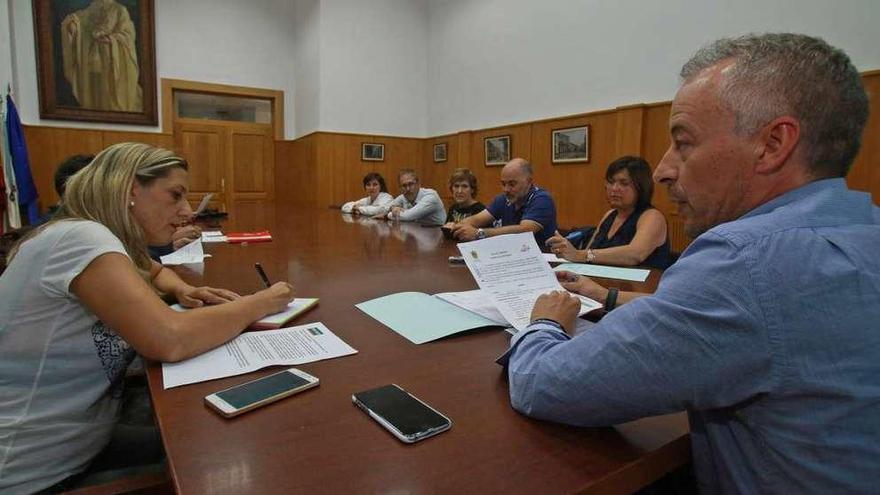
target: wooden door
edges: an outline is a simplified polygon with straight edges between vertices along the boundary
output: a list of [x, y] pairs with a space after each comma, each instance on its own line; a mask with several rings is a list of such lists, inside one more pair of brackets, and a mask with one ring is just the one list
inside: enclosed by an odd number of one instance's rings
[[238, 230], [253, 231], [273, 228], [275, 220], [274, 195], [274, 140], [272, 127], [268, 125], [238, 123], [229, 126], [230, 153], [228, 175], [232, 180], [227, 183], [230, 199], [230, 208], [234, 213], [234, 220]]
[[178, 152], [189, 162], [190, 193], [188, 198], [195, 206], [206, 193], [214, 193], [210, 206], [228, 213], [229, 217], [222, 225], [226, 231], [243, 231], [271, 229], [274, 225], [274, 140], [272, 127], [268, 125], [225, 122], [202, 122], [179, 118], [174, 125], [175, 144]]

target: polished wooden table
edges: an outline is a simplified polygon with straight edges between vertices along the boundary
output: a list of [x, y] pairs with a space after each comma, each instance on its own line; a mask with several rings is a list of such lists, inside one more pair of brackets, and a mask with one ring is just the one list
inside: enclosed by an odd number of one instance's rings
[[[232, 419], [224, 419], [204, 406], [203, 396], [283, 368], [275, 367], [247, 375], [163, 390], [160, 365], [149, 363], [148, 378], [174, 484], [178, 493], [266, 494], [271, 493], [629, 493], [690, 460], [687, 426], [684, 414], [656, 417], [607, 428], [580, 428], [543, 422], [522, 416], [510, 407], [506, 377], [494, 359], [508, 347], [509, 334], [496, 328], [479, 330], [420, 345], [413, 344], [353, 307], [356, 303], [398, 291], [445, 292], [477, 288], [466, 267], [448, 264], [447, 257], [458, 253], [454, 242], [442, 238], [440, 229], [341, 216], [338, 210], [314, 210], [290, 214], [272, 228], [274, 242], [245, 245], [205, 244], [212, 257], [205, 262], [204, 274], [183, 271], [188, 281], [225, 287], [247, 294], [262, 287], [252, 265], [259, 260], [273, 280], [288, 279], [302, 297], [320, 297], [320, 304], [293, 324], [320, 321], [359, 352], [355, 355], [298, 366], [322, 381], [317, 388]], [[351, 393], [395, 382], [453, 419], [452, 430], [415, 444], [404, 445], [351, 403]], [[660, 275], [654, 272], [645, 284], [599, 280], [626, 290], [654, 290]]]

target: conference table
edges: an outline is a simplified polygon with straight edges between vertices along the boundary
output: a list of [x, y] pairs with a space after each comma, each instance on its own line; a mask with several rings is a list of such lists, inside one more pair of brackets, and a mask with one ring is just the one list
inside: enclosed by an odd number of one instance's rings
[[[357, 309], [354, 304], [395, 292], [412, 291], [431, 293], [477, 289], [466, 266], [448, 263], [448, 256], [459, 254], [454, 241], [443, 238], [440, 228], [353, 217], [328, 208], [287, 212], [272, 227], [273, 242], [246, 244], [204, 244], [210, 255], [202, 268], [184, 265], [175, 270], [189, 283], [225, 287], [245, 295], [263, 288], [253, 264], [260, 261], [271, 279], [290, 281], [300, 297], [320, 297], [319, 306], [298, 317], [291, 325], [321, 322], [359, 353], [297, 367], [319, 378], [321, 386], [231, 419], [224, 419], [203, 404], [206, 395], [285, 368], [273, 367], [249, 374], [163, 390], [161, 364], [148, 362], [148, 380], [174, 486], [180, 494], [213, 493], [257, 494], [282, 493], [631, 493], [690, 461], [687, 420], [683, 413], [650, 418], [606, 428], [580, 428], [527, 418], [510, 407], [506, 376], [494, 360], [508, 347], [510, 334], [497, 327], [474, 330], [417, 346]], [[395, 382], [454, 420], [450, 431], [414, 444], [403, 444], [351, 403], [351, 394]], [[626, 290], [654, 291], [661, 273], [653, 271], [645, 283], [598, 279], [600, 283]]]

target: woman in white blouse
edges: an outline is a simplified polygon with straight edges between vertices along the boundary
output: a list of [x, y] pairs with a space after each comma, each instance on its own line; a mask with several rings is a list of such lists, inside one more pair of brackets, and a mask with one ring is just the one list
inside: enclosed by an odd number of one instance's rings
[[363, 179], [363, 183], [364, 189], [368, 196], [356, 201], [352, 201], [345, 204], [341, 208], [343, 213], [350, 213], [356, 215], [372, 216], [381, 213], [391, 203], [394, 198], [388, 193], [384, 178], [378, 172], [370, 172]]
[[[113, 470], [139, 461], [124, 459], [149, 446], [118, 431], [125, 372], [136, 352], [156, 361], [179, 361], [210, 350], [237, 336], [250, 323], [285, 308], [294, 295], [292, 287], [284, 281], [246, 297], [219, 288], [191, 286], [148, 256], [146, 246], [170, 244], [174, 231], [194, 214], [187, 200], [188, 184], [187, 163], [169, 151], [138, 143], [119, 143], [101, 152], [91, 163], [68, 180], [61, 207], [52, 220], [29, 233], [12, 250], [8, 267], [0, 279], [0, 494], [63, 490], [72, 485], [106, 448], [126, 455], [114, 456]], [[192, 311], [174, 312], [158, 294], [167, 294]]]

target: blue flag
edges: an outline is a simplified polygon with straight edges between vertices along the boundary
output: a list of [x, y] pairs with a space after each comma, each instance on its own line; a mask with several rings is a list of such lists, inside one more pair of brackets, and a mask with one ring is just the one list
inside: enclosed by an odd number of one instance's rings
[[7, 99], [7, 114], [6, 118], [8, 143], [13, 165], [18, 195], [18, 205], [26, 209], [29, 223], [34, 226], [39, 221], [38, 194], [32, 177], [25, 139], [21, 122], [12, 98], [8, 94]]

